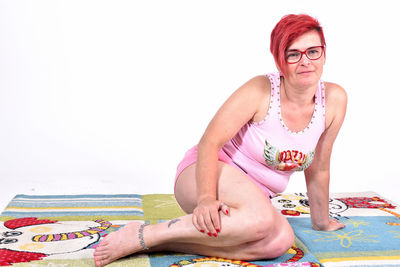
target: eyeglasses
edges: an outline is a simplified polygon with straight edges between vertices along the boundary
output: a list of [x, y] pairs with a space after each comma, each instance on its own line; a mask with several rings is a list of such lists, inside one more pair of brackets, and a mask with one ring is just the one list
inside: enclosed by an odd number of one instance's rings
[[324, 49], [325, 46], [315, 46], [309, 48], [304, 51], [294, 50], [290, 50], [286, 52], [286, 60], [288, 64], [294, 64], [300, 61], [304, 53], [309, 60], [316, 60], [320, 58], [322, 56]]

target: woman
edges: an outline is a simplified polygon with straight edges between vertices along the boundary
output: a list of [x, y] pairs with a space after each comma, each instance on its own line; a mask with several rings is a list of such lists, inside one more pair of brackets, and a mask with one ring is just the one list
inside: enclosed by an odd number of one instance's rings
[[326, 57], [324, 34], [317, 20], [307, 15], [289, 15], [282, 18], [271, 33], [271, 50], [280, 73], [254, 77], [234, 92], [218, 111], [208, 126], [198, 145], [189, 150], [178, 167], [174, 194], [179, 204], [188, 215], [167, 222], [147, 226], [133, 222], [104, 239], [96, 250], [95, 255], [96, 266], [102, 266], [118, 258], [140, 251], [174, 251], [235, 259], [250, 260], [274, 258], [283, 254], [293, 245], [294, 237], [293, 231], [287, 220], [271, 204], [270, 197], [284, 190], [293, 171], [304, 171], [311, 212], [312, 227], [316, 230], [333, 231], [345, 226], [329, 217], [328, 207], [329, 197], [330, 159], [333, 144], [345, 117], [347, 98], [345, 91], [338, 84], [320, 82]]

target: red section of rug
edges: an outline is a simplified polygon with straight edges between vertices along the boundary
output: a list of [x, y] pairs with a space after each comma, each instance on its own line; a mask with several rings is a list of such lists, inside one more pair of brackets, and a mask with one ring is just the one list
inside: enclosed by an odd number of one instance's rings
[[27, 217], [25, 218], [20, 218], [6, 221], [4, 224], [4, 226], [10, 229], [14, 229], [25, 226], [29, 226], [43, 224], [55, 223], [58, 221], [44, 220], [39, 220], [35, 217]]
[[5, 249], [0, 249], [0, 266], [10, 266], [14, 263], [26, 262], [30, 262], [36, 260], [40, 260], [48, 255], [40, 253], [25, 252], [22, 252]]

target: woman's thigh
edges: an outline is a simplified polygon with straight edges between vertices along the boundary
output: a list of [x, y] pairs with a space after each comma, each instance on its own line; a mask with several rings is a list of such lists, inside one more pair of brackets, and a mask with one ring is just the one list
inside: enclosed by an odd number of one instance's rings
[[[220, 161], [218, 163], [218, 171], [217, 198], [227, 204], [231, 208], [230, 217], [224, 216], [225, 222], [229, 226], [225, 228], [225, 233], [231, 233], [230, 240], [243, 240], [242, 236], [248, 236], [249, 240], [245, 241], [249, 253], [255, 253], [255, 257], [266, 257], [274, 257], [273, 250], [276, 254], [275, 258], [279, 253], [283, 253], [293, 244], [293, 232], [290, 225], [285, 217], [277, 210], [273, 207], [269, 197], [265, 195], [257, 185], [244, 173], [235, 167]], [[175, 195], [179, 204], [186, 213], [192, 213], [197, 204], [196, 180], [195, 175], [196, 164], [192, 164], [183, 171], [178, 178], [175, 189]], [[250, 245], [249, 241], [254, 241], [254, 245]]]
[[[218, 171], [217, 175], [218, 179], [217, 186], [217, 198], [227, 204], [229, 207], [238, 208], [246, 206], [247, 209], [258, 209], [263, 206], [263, 209], [273, 209], [269, 197], [264, 194], [261, 190], [246, 174], [235, 167], [223, 162], [218, 161]], [[181, 174], [178, 176], [175, 188], [175, 196], [182, 209], [187, 213], [192, 213], [197, 204], [196, 175], [195, 177], [196, 162], [183, 170]]]

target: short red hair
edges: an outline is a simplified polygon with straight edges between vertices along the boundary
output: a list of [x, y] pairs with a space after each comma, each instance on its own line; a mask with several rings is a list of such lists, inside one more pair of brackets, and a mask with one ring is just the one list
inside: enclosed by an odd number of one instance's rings
[[276, 63], [282, 73], [285, 74], [287, 65], [285, 55], [287, 49], [294, 41], [297, 38], [308, 31], [315, 30], [317, 31], [320, 37], [321, 41], [321, 45], [326, 45], [322, 27], [318, 21], [314, 18], [308, 15], [304, 14], [295, 15], [291, 14], [283, 17], [277, 24], [273, 30], [271, 34], [270, 50], [274, 57]]

